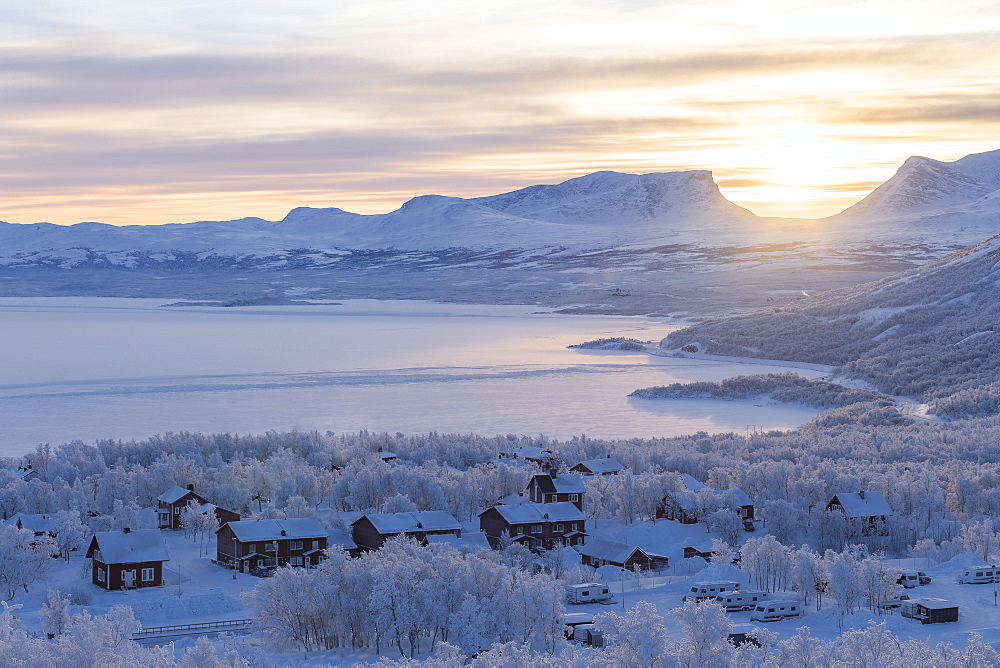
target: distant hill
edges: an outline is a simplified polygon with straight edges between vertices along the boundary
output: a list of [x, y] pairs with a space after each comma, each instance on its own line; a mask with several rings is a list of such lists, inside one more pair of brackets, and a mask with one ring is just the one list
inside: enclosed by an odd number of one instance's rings
[[890, 394], [915, 397], [932, 405], [933, 412], [952, 418], [1000, 413], [1000, 235], [923, 266], [876, 282], [830, 292], [782, 306], [729, 318], [710, 320], [672, 333], [659, 344], [669, 349], [693, 346], [712, 353], [773, 359], [794, 360], [839, 365], [838, 373], [863, 380]]

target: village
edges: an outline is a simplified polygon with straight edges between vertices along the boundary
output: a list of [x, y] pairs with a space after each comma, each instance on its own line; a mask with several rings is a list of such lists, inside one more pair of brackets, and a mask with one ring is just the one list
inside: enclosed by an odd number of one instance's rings
[[[925, 624], [957, 627], [937, 637], [954, 641], [1000, 618], [994, 608], [1000, 569], [964, 555], [941, 565], [926, 557], [889, 558], [877, 549], [887, 541], [894, 512], [881, 490], [839, 491], [821, 509], [860, 542], [850, 552], [821, 554], [784, 547], [771, 537], [750, 496], [740, 489], [714, 489], [688, 474], [674, 474], [673, 484], [646, 512], [646, 519], [601, 517], [591, 507], [608, 484], [631, 485], [643, 478], [610, 455], [566, 463], [550, 449], [532, 445], [499, 448], [493, 461], [483, 464], [527, 481], [520, 490], [503, 496], [464, 522], [446, 509], [420, 510], [407, 503], [383, 503], [383, 512], [343, 511], [325, 501], [311, 507], [290, 497], [281, 513], [260, 494], [250, 495], [242, 513], [218, 505], [212, 495], [190, 483], [172, 485], [156, 496], [156, 504], [127, 513], [129, 525], [88, 532], [82, 517], [67, 518], [68, 507], [44, 513], [15, 512], [3, 519], [8, 540], [18, 531], [23, 549], [48, 552], [41, 580], [24, 579], [7, 587], [25, 633], [54, 639], [58, 632], [45, 609], [56, 591], [69, 609], [99, 613], [124, 603], [135, 612], [130, 638], [147, 646], [175, 643], [182, 647], [203, 636], [254, 645], [276, 631], [268, 615], [246, 602], [287, 569], [304, 572], [356, 562], [402, 542], [433, 555], [449, 549], [468, 558], [492, 559], [553, 578], [558, 594], [556, 617], [562, 641], [600, 649], [605, 643], [602, 613], [633, 610], [640, 602], [652, 603], [662, 615], [686, 605], [708, 603], [726, 612], [729, 641], [759, 647], [759, 628], [777, 629], [779, 637], [791, 637], [800, 625], [820, 620], [819, 633], [835, 615], [859, 615], [890, 622], [894, 633], [918, 635]], [[368, 453], [365, 465], [387, 473], [410, 464], [386, 449]], [[41, 473], [28, 464], [9, 466], [7, 476], [29, 486]], [[329, 464], [326, 476], [333, 480], [354, 463]], [[322, 649], [314, 642], [301, 642], [299, 649]], [[874, 549], [858, 551], [863, 540]], [[480, 650], [492, 644], [484, 637]]]

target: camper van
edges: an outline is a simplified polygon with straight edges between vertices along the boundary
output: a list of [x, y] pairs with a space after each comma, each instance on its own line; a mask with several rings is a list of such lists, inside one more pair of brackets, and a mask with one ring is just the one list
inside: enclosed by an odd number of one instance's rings
[[768, 597], [767, 592], [747, 590], [737, 590], [715, 596], [715, 601], [721, 605], [728, 612], [752, 610], [756, 606], [758, 602]]
[[613, 597], [607, 584], [597, 583], [587, 583], [585, 584], [570, 585], [566, 587], [566, 598], [568, 603], [575, 604], [581, 604], [609, 600]]
[[794, 601], [767, 601], [758, 604], [750, 614], [751, 621], [776, 621], [788, 618], [796, 618], [801, 616], [801, 612], [799, 603]]
[[993, 565], [984, 565], [965, 569], [963, 573], [958, 579], [959, 584], [988, 584], [996, 582], [1000, 582], [1000, 568]]
[[691, 587], [690, 592], [683, 597], [683, 601], [693, 600], [694, 601], [715, 600], [718, 595], [738, 589], [738, 583], [731, 581], [726, 582], [702, 582], [696, 583]]
[[896, 582], [906, 588], [912, 588], [916, 587], [920, 584], [918, 572], [914, 571], [903, 571]]

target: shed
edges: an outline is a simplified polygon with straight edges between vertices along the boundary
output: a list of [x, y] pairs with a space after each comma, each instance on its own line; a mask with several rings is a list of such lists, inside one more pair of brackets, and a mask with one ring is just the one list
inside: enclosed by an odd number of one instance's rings
[[901, 615], [918, 620], [923, 624], [954, 622], [959, 621], [959, 610], [957, 604], [942, 598], [922, 598], [903, 601], [901, 607]]
[[581, 461], [569, 469], [574, 473], [578, 473], [585, 476], [611, 475], [615, 475], [627, 469], [622, 464], [613, 459], [609, 456], [601, 459]]

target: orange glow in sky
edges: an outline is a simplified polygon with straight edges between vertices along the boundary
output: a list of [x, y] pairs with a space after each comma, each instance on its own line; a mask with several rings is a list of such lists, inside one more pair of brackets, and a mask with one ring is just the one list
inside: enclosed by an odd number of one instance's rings
[[487, 195], [607, 169], [636, 173], [710, 168], [726, 197], [763, 216], [822, 217], [844, 209], [888, 178], [910, 154], [949, 160], [999, 147], [1000, 14], [991, 0], [869, 0], [838, 4], [806, 0], [630, 2], [496, 0], [490, 3], [374, 1], [336, 4], [317, 0], [138, 3], [121, 0], [39, 0], [0, 7], [0, 221], [17, 222], [148, 224], [257, 216], [277, 220], [295, 206], [334, 206], [366, 214], [393, 210], [410, 197], [427, 193], [463, 196]]

